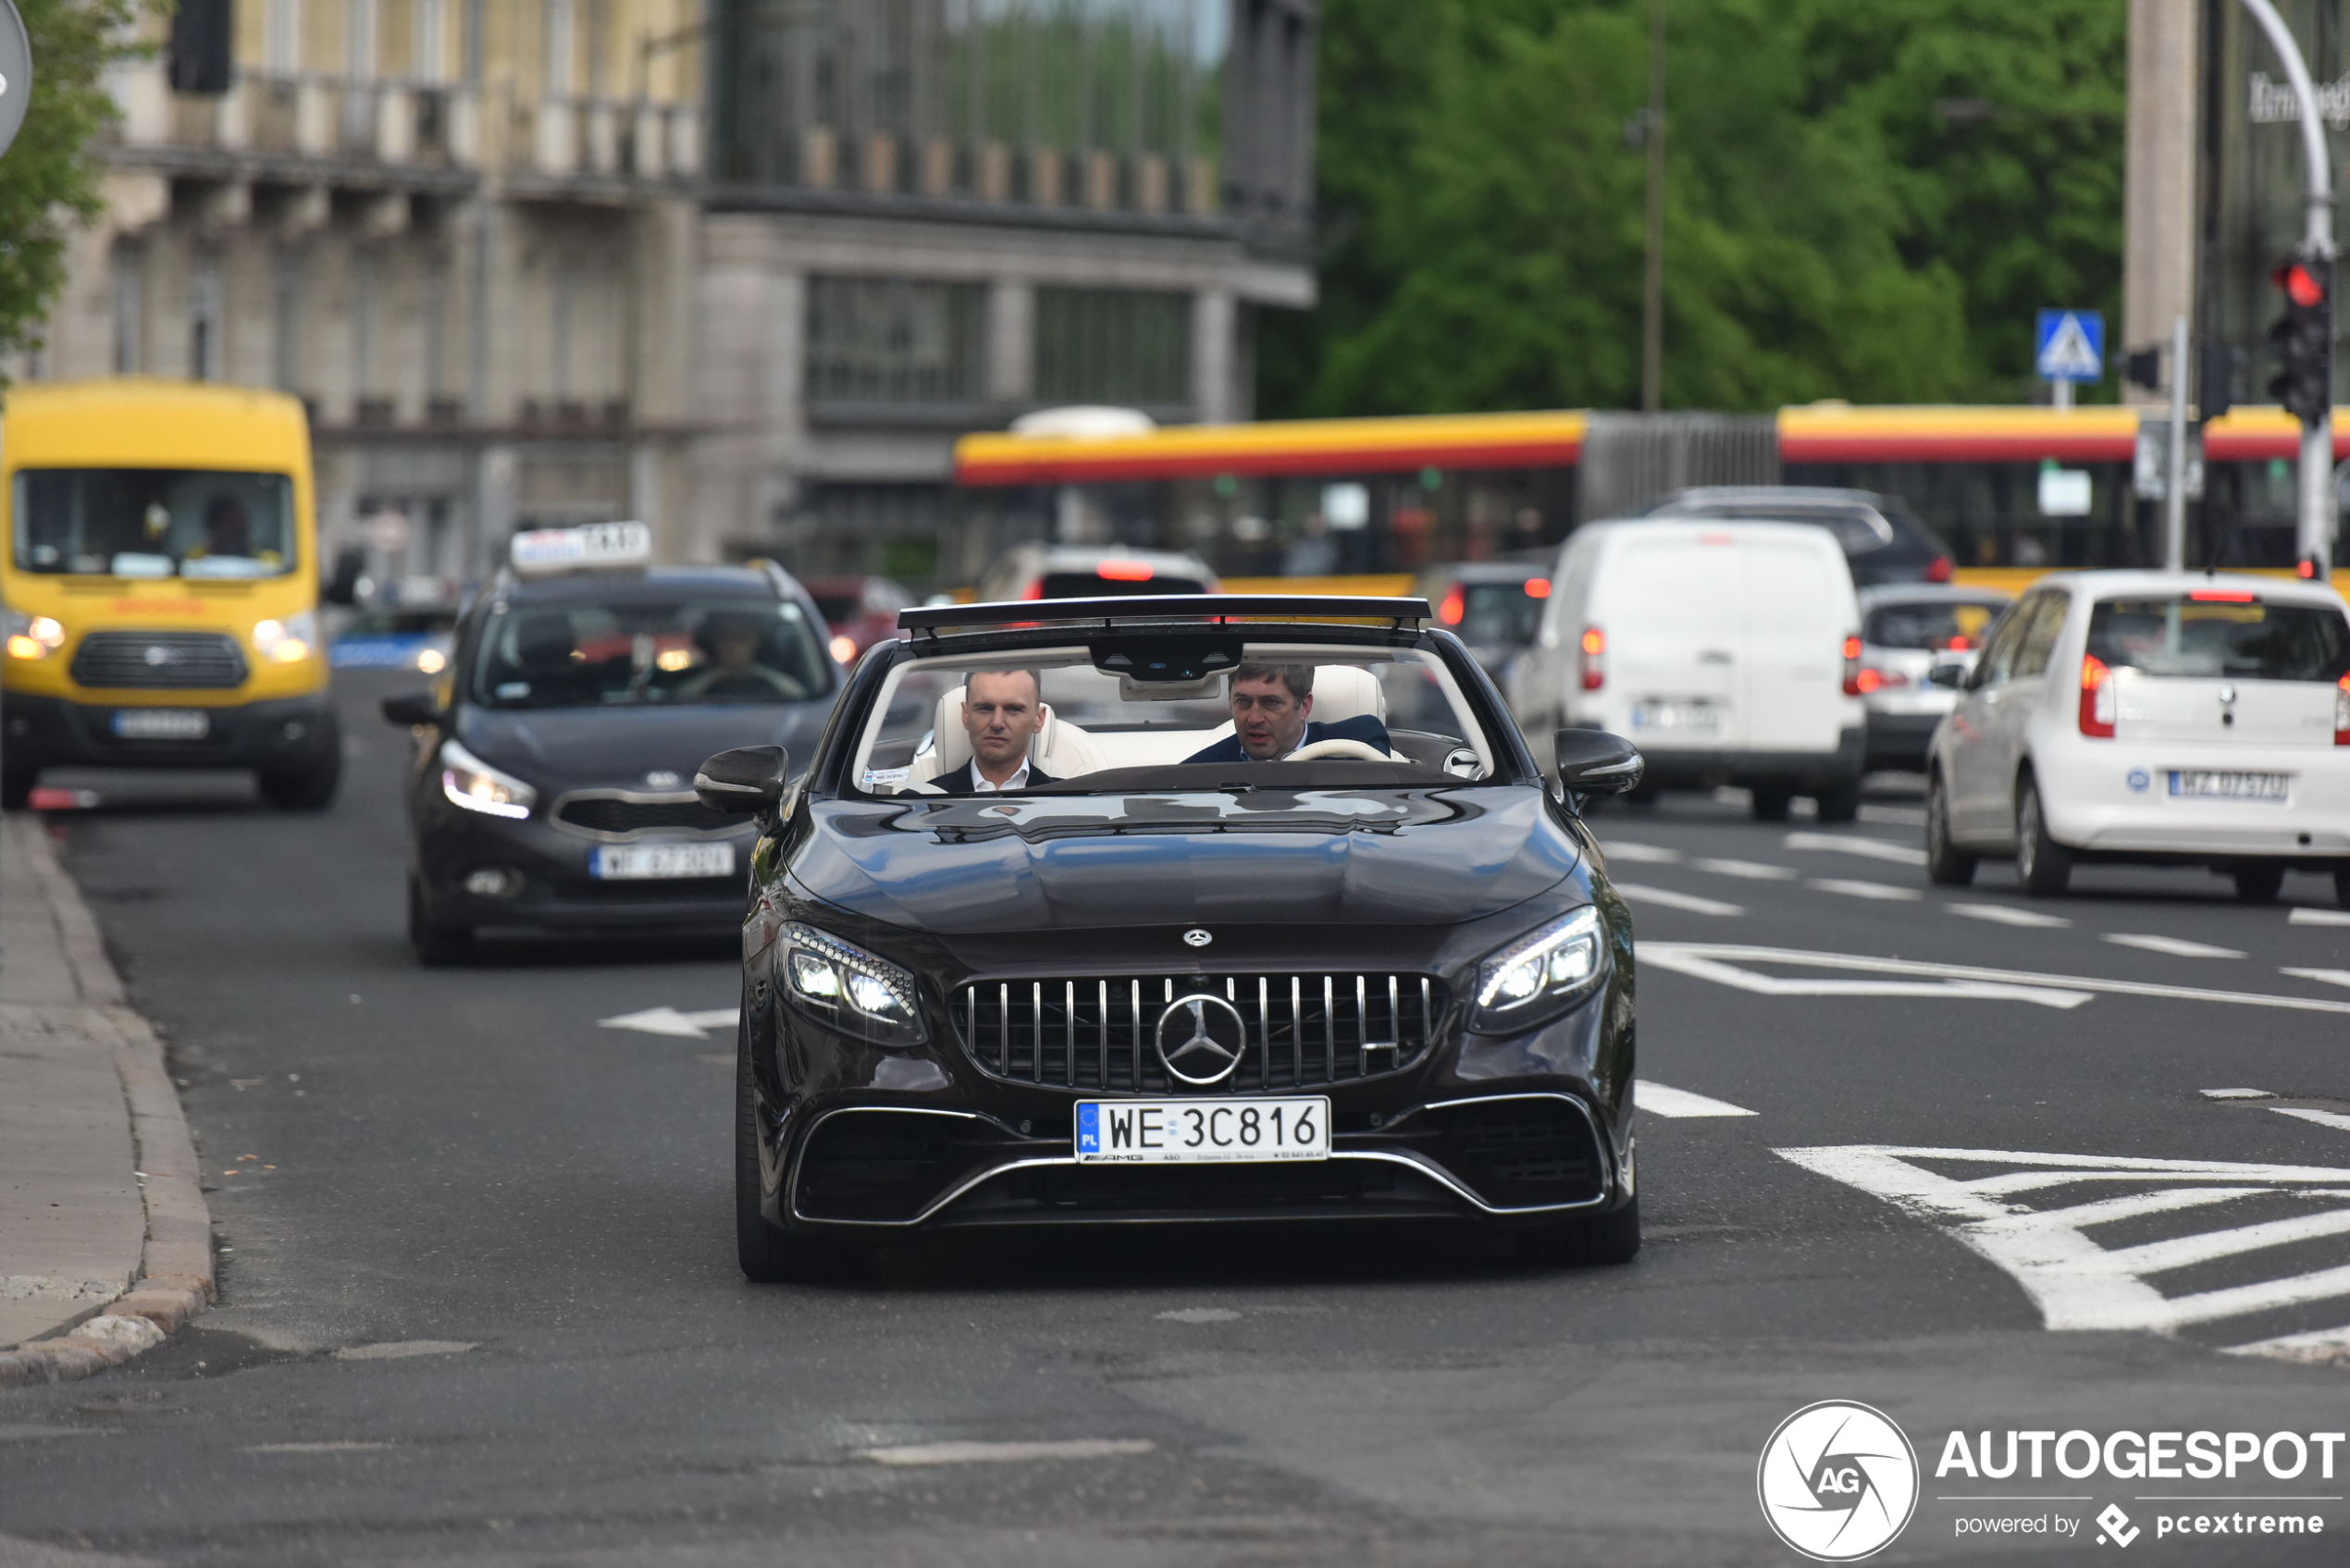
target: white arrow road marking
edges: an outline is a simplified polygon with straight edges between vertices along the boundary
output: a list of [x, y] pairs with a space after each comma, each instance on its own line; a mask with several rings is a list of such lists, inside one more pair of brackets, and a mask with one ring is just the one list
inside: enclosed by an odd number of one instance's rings
[[1719, 874], [1751, 880], [1792, 880], [1799, 874], [1794, 869], [1776, 865], [1733, 858], [1706, 858], [1693, 862], [1694, 869]]
[[1742, 916], [1747, 912], [1743, 907], [1717, 900], [1642, 884], [1616, 882], [1612, 884], [1619, 894], [1632, 900], [1698, 913], [1717, 916]]
[[2280, 972], [2285, 974], [2350, 988], [2350, 969], [2306, 968], [2282, 968]]
[[2074, 990], [2100, 994], [2193, 1000], [2334, 1014], [2350, 1014], [2350, 1002], [2160, 984], [1861, 956], [1738, 945], [1650, 941], [1636, 945], [1639, 960], [1768, 994], [1833, 994], [1837, 993], [1780, 991], [1727, 978], [1730, 973], [1766, 982], [1775, 977], [1747, 975], [1731, 965], [1755, 963], [1859, 970], [1872, 973], [1982, 982], [2050, 991]]
[[2266, 1107], [2276, 1113], [2335, 1129], [2350, 1130], [2350, 1115], [2313, 1108], [2280, 1106]]
[[1859, 835], [1795, 832], [1785, 834], [1782, 844], [1790, 850], [1829, 851], [1852, 854], [1907, 865], [1923, 866], [1927, 858], [1923, 849]]
[[[2147, 1330], [2157, 1332], [2350, 1294], [2350, 1267], [2336, 1267], [2216, 1290], [2166, 1297], [2146, 1276], [2322, 1237], [2350, 1234], [2350, 1168], [1979, 1150], [1864, 1145], [1777, 1150], [1795, 1164], [1880, 1197], [1918, 1218], [1945, 1225], [1958, 1241], [2009, 1273], [2040, 1309], [2050, 1330]], [[2308, 1214], [2127, 1247], [2107, 1248], [2087, 1234], [2095, 1227], [2146, 1216], [2208, 1208], [2282, 1191], [2327, 1205]], [[2038, 1210], [2015, 1200], [2018, 1194], [2089, 1181], [2130, 1183], [2146, 1191]], [[2026, 1167], [2010, 1175], [1962, 1179], [1927, 1167], [1943, 1164]]]
[[1861, 880], [1836, 879], [1812, 879], [1807, 884], [1814, 890], [1875, 900], [1915, 901], [1923, 899], [1923, 894], [1916, 889]]
[[1633, 841], [1614, 840], [1602, 844], [1603, 854], [1610, 858], [1633, 862], [1666, 864], [1678, 863], [1683, 859], [1682, 852], [1667, 847]]
[[1700, 1094], [1669, 1087], [1643, 1080], [1635, 1080], [1636, 1108], [1647, 1114], [1670, 1118], [1732, 1117], [1753, 1117], [1756, 1112]]
[[2264, 1099], [2273, 1097], [2269, 1091], [2244, 1087], [2205, 1089], [2198, 1093], [2209, 1099], [2223, 1101]]
[[[2093, 999], [2088, 992], [1995, 982], [1799, 979], [1762, 974], [1708, 956], [1709, 945], [1638, 943], [1640, 961], [1759, 994], [1779, 996], [1923, 997], [2022, 1001], [2057, 1008], [2074, 1008]], [[1773, 956], [1776, 961], [1787, 961], [1768, 949], [1725, 949], [1732, 953]]]
[[2334, 1364], [2350, 1358], [2350, 1326], [2286, 1336], [2225, 1348], [2224, 1353], [2238, 1355], [2258, 1355], [2314, 1364]]
[[2017, 927], [2056, 929], [2070, 928], [2073, 921], [2065, 918], [2003, 905], [1968, 904], [1947, 905], [1948, 911], [1959, 916]]
[[2350, 926], [2350, 910], [2331, 910], [2296, 906], [2291, 912], [2288, 923], [2294, 925]]
[[2105, 933], [2101, 939], [2107, 943], [2170, 956], [2240, 959], [2245, 957], [2245, 952], [2165, 935], [2139, 933]]
[[860, 1456], [891, 1466], [909, 1466], [1090, 1459], [1145, 1454], [1154, 1451], [1155, 1443], [1149, 1439], [1121, 1438], [1081, 1438], [1054, 1441], [956, 1441], [882, 1447], [860, 1451]]
[[707, 1040], [709, 1029], [731, 1028], [738, 1021], [739, 1008], [728, 1008], [682, 1012], [672, 1006], [664, 1006], [598, 1020], [600, 1028], [630, 1030], [657, 1035]]

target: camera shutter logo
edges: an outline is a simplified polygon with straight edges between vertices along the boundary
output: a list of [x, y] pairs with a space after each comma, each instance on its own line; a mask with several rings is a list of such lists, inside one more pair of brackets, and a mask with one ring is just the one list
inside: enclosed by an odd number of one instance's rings
[[1220, 1083], [1236, 1070], [1246, 1045], [1246, 1027], [1237, 1008], [1219, 996], [1196, 993], [1179, 997], [1161, 1013], [1155, 1031], [1156, 1050], [1169, 1075], [1189, 1086], [1203, 1087]]
[[1896, 1539], [1912, 1517], [1918, 1500], [1920, 1472], [1914, 1451], [1899, 1426], [1874, 1408], [1849, 1401], [1825, 1401], [1803, 1408], [1783, 1421], [1764, 1446], [1757, 1475], [1758, 1495], [1766, 1522], [1784, 1543], [1802, 1555], [1820, 1562], [1843, 1562], [1867, 1558]]

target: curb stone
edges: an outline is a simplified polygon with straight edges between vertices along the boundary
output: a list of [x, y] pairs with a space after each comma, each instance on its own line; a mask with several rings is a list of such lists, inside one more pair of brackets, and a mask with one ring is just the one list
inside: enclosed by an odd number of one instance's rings
[[73, 1380], [118, 1365], [162, 1341], [216, 1298], [209, 1210], [204, 1199], [196, 1154], [159, 1039], [148, 1022], [126, 1005], [123, 984], [105, 956], [95, 922], [57, 858], [46, 832], [37, 827], [17, 833], [43, 901], [56, 923], [84, 1005], [74, 1011], [110, 1047], [126, 1102], [146, 1222], [139, 1278], [128, 1291], [58, 1334], [0, 1353], [0, 1389]]

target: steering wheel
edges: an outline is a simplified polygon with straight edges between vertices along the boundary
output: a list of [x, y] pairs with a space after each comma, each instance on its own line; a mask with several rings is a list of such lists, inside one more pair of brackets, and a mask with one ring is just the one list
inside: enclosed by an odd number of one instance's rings
[[690, 679], [678, 688], [678, 695], [689, 700], [713, 697], [732, 697], [756, 699], [772, 695], [784, 700], [799, 700], [806, 693], [791, 678], [763, 665], [756, 663], [723, 673], [710, 667], [699, 679]]
[[1281, 760], [1295, 761], [1331, 759], [1361, 759], [1384, 762], [1393, 760], [1387, 753], [1367, 743], [1349, 738], [1328, 738], [1305, 746], [1288, 755]]

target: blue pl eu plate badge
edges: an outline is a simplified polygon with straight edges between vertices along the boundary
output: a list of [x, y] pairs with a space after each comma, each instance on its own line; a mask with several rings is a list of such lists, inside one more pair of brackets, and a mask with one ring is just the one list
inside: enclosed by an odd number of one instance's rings
[[1099, 1118], [1100, 1105], [1094, 1104], [1083, 1104], [1079, 1108], [1078, 1131], [1078, 1153], [1099, 1153], [1101, 1149]]
[[2143, 768], [2133, 768], [2127, 775], [2126, 780], [2129, 788], [2134, 792], [2143, 793], [2150, 787], [2151, 779], [2148, 771]]

